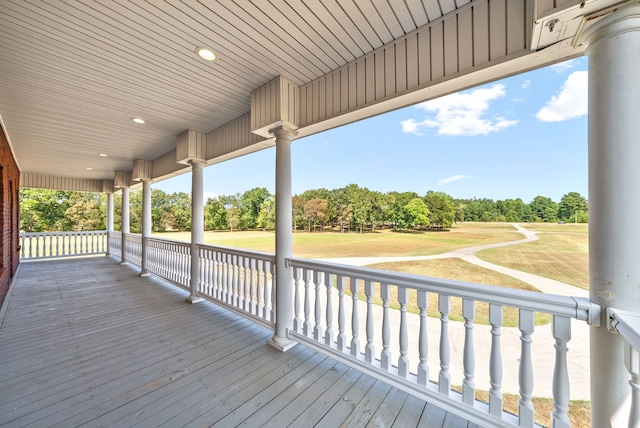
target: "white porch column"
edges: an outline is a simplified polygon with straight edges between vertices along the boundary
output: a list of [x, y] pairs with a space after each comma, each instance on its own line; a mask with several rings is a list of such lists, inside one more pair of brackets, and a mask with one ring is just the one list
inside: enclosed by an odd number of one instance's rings
[[192, 160], [190, 162], [192, 169], [192, 193], [191, 197], [192, 203], [191, 232], [191, 279], [190, 277], [191, 292], [187, 299], [189, 303], [196, 303], [204, 300], [197, 295], [200, 278], [200, 265], [197, 245], [204, 242], [204, 203], [203, 172], [204, 162]]
[[585, 32], [584, 39], [588, 45], [589, 71], [589, 218], [590, 299], [602, 306], [602, 327], [591, 327], [591, 395], [592, 427], [618, 427], [627, 426], [630, 402], [630, 376], [624, 365], [623, 341], [620, 336], [607, 331], [604, 317], [607, 306], [638, 312], [640, 305], [640, 224], [638, 220], [640, 211], [640, 121], [638, 114], [640, 95], [640, 6], [622, 8], [617, 12], [602, 18]]
[[142, 181], [143, 186], [142, 191], [142, 215], [141, 252], [141, 269], [140, 276], [148, 276], [147, 267], [147, 243], [146, 238], [150, 237], [152, 232], [151, 200], [151, 180], [146, 179]]
[[284, 352], [298, 343], [288, 338], [288, 332], [293, 326], [293, 313], [294, 287], [291, 268], [286, 265], [285, 260], [292, 256], [292, 201], [291, 178], [291, 151], [290, 146], [292, 138], [298, 133], [285, 127], [279, 127], [269, 131], [276, 139], [276, 188], [275, 192], [276, 216], [276, 233], [275, 240], [276, 272], [275, 281], [276, 299], [276, 309], [275, 332], [269, 342], [274, 347]]
[[114, 230], [114, 211], [113, 192], [107, 193], [106, 220], [107, 242], [107, 248], [106, 255], [109, 256], [111, 255], [110, 246], [110, 236]]
[[121, 260], [120, 264], [126, 264], [126, 236], [130, 231], [129, 199], [129, 187], [122, 187], [122, 194], [121, 233]]

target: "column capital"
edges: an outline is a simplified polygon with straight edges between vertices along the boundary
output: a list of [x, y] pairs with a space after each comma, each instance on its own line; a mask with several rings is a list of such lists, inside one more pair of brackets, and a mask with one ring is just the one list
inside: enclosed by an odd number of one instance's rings
[[268, 131], [270, 135], [276, 136], [276, 139], [282, 138], [286, 138], [290, 140], [297, 136], [298, 134], [297, 130], [290, 127], [284, 126], [281, 125], [271, 129]]
[[609, 38], [628, 31], [640, 31], [640, 5], [635, 5], [631, 4], [627, 6], [616, 7], [604, 12], [601, 11], [584, 17], [581, 26], [576, 35], [574, 44], [583, 44], [587, 46], [587, 54], [590, 47], [594, 44], [601, 40]]
[[206, 162], [199, 160], [194, 159], [190, 159], [188, 162], [189, 165], [193, 168], [204, 168], [204, 167], [206, 164]]

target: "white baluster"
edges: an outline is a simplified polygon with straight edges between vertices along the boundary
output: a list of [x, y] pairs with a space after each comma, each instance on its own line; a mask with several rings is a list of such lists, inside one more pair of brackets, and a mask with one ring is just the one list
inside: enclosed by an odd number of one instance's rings
[[216, 251], [215, 254], [216, 267], [215, 269], [216, 273], [215, 274], [216, 279], [215, 280], [216, 298], [220, 300], [224, 300], [224, 295], [223, 280], [222, 278], [223, 274], [223, 262], [222, 260], [223, 256], [220, 251]]
[[250, 264], [250, 313], [257, 316], [257, 293], [256, 274], [257, 276], [256, 267], [256, 259], [251, 257]]
[[223, 297], [223, 301], [229, 303], [230, 301], [230, 293], [228, 279], [228, 261], [227, 263], [228, 254], [224, 253], [222, 255], [222, 277]]
[[302, 276], [302, 269], [297, 267], [292, 268], [294, 288], [294, 317], [293, 330], [296, 332], [301, 332], [303, 327], [303, 321], [300, 310], [301, 310], [301, 298]]
[[489, 408], [489, 413], [494, 416], [499, 418], [503, 410], [503, 403], [502, 384], [503, 372], [501, 350], [501, 328], [503, 324], [503, 310], [502, 305], [490, 304], [489, 311], [489, 315], [491, 327], [491, 336], [492, 334], [490, 357], [490, 365], [489, 369], [490, 373]]
[[251, 289], [250, 287], [251, 283], [252, 273], [250, 265], [250, 261], [249, 257], [244, 257], [244, 274], [243, 272], [244, 291], [243, 295], [244, 301], [244, 310], [249, 313], [251, 313]]
[[570, 422], [568, 414], [570, 390], [567, 362], [567, 344], [571, 337], [571, 319], [566, 317], [553, 316], [553, 335], [556, 341], [554, 346], [556, 350], [554, 371], [553, 376], [553, 387], [554, 409], [552, 413], [552, 428], [570, 428]]
[[304, 272], [304, 319], [303, 332], [305, 336], [311, 336], [312, 329], [313, 325], [311, 319], [310, 287], [312, 280], [312, 271], [309, 269], [305, 269]]
[[331, 281], [331, 275], [327, 272], [325, 275], [325, 282], [327, 298], [326, 299], [327, 303], [326, 310], [326, 320], [325, 343], [328, 346], [332, 346], [334, 341], [333, 320], [333, 310], [332, 293], [333, 285]]
[[266, 280], [267, 282], [266, 273], [266, 262], [262, 260], [259, 261], [258, 284], [258, 316], [266, 320], [265, 307], [265, 298]]
[[533, 382], [534, 381], [531, 348], [532, 341], [531, 336], [534, 330], [534, 313], [528, 310], [520, 309], [520, 313], [519, 328], [521, 332], [521, 352], [519, 372], [520, 395], [519, 404], [519, 423], [521, 427], [532, 427], [534, 422], [534, 410], [532, 402]]
[[440, 320], [441, 324], [440, 345], [440, 362], [439, 385], [439, 393], [449, 396], [451, 384], [450, 363], [450, 349], [448, 329], [448, 317], [450, 309], [450, 297], [446, 295], [439, 295], [438, 308], [441, 315]]
[[239, 289], [238, 278], [239, 274], [238, 257], [237, 255], [233, 255], [231, 259], [232, 278], [233, 296], [232, 304], [234, 307], [238, 307], [239, 295]]
[[50, 256], [54, 256], [55, 254], [53, 252], [53, 236], [50, 236], [49, 243], [49, 254]]
[[417, 301], [420, 313], [419, 349], [418, 381], [418, 385], [426, 386], [429, 379], [429, 368], [427, 363], [428, 359], [428, 341], [427, 320], [428, 298], [428, 293], [425, 291], [417, 291]]
[[475, 301], [468, 299], [463, 299], [463, 313], [465, 332], [465, 336], [463, 358], [464, 375], [463, 386], [463, 402], [469, 405], [473, 406], [475, 398], [475, 384], [474, 380], [475, 368], [475, 355], [473, 341], [473, 321], [475, 317]]
[[324, 279], [324, 272], [314, 271], [315, 295], [315, 309], [314, 313], [315, 317], [314, 333], [313, 334], [314, 340], [319, 341], [322, 336], [321, 311], [321, 291], [321, 285]]
[[338, 309], [338, 329], [339, 331], [337, 341], [337, 346], [339, 351], [344, 351], [346, 346], [345, 321], [344, 299], [345, 283], [345, 279], [342, 275], [337, 275], [338, 301], [339, 304]]
[[39, 246], [40, 246], [39, 241], [39, 235], [36, 235], [36, 242], [35, 251], [36, 257], [40, 257], [40, 253]]
[[359, 280], [354, 277], [350, 277], [350, 290], [352, 294], [352, 338], [350, 346], [352, 356], [356, 357], [360, 354], [359, 325], [358, 300], [359, 288]]
[[364, 280], [364, 286], [367, 304], [366, 323], [366, 339], [367, 343], [365, 347], [365, 361], [372, 364], [375, 359], [374, 332], [373, 296], [374, 292], [373, 284], [371, 280]]
[[400, 377], [407, 378], [409, 373], [409, 359], [407, 355], [408, 341], [408, 330], [406, 317], [408, 298], [408, 289], [404, 287], [398, 287], [398, 301], [400, 305], [400, 322], [399, 333], [400, 355], [398, 361], [398, 374]]
[[380, 283], [380, 293], [383, 304], [383, 318], [382, 333], [383, 349], [381, 353], [381, 368], [385, 370], [389, 370], [391, 366], [390, 336], [389, 304], [390, 296], [390, 284]]
[[628, 343], [624, 343], [624, 362], [627, 369], [631, 376], [631, 378], [629, 382], [631, 387], [631, 407], [628, 426], [630, 428], [636, 428], [640, 427], [640, 351]]
[[275, 272], [275, 263], [269, 262], [269, 273], [270, 279], [267, 283], [268, 290], [265, 290], [265, 294], [267, 299], [268, 299], [265, 304], [268, 309], [268, 321], [274, 321], [276, 316], [276, 287], [272, 285], [275, 284], [276, 273]]

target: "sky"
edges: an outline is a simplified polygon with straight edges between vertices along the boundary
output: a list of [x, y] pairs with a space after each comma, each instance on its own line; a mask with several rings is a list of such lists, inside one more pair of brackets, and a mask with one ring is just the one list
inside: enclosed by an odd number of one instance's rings
[[[537, 196], [549, 197], [558, 203], [567, 192], [578, 192], [587, 199], [587, 58], [583, 57], [497, 81], [293, 141], [292, 146], [292, 194], [300, 194], [307, 190], [320, 188], [337, 189], [352, 183], [383, 193], [391, 191], [413, 191], [424, 196], [429, 190], [447, 193], [455, 199], [487, 198], [498, 200], [521, 198], [527, 204]], [[204, 198], [241, 193], [256, 187], [264, 187], [275, 194], [275, 148], [269, 148], [249, 155], [206, 167], [204, 171]], [[191, 174], [184, 175], [156, 183], [152, 186], [166, 192], [190, 192]]]

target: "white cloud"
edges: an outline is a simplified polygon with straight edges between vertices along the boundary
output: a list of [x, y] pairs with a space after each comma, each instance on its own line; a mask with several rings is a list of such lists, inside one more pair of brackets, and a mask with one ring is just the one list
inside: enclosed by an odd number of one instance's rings
[[462, 175], [457, 175], [450, 177], [439, 180], [437, 183], [439, 185], [447, 184], [458, 180], [471, 178], [470, 176]]
[[410, 119], [401, 122], [403, 132], [424, 135], [424, 131], [430, 128], [437, 128], [437, 135], [464, 136], [486, 135], [517, 124], [518, 120], [509, 120], [500, 116], [484, 117], [489, 109], [491, 101], [506, 96], [505, 86], [501, 84], [496, 84], [490, 87], [476, 89], [463, 93], [455, 93], [419, 104], [417, 107], [435, 115], [429, 115], [421, 121]]
[[562, 73], [574, 67], [574, 60], [569, 60], [567, 61], [561, 62], [550, 66], [551, 69], [558, 73]]
[[569, 75], [559, 92], [554, 95], [536, 114], [536, 118], [543, 122], [558, 122], [580, 117], [586, 115], [588, 111], [588, 71], [575, 71]]
[[528, 79], [521, 84], [521, 88], [523, 89], [527, 89], [530, 85], [532, 82], [532, 80]]

